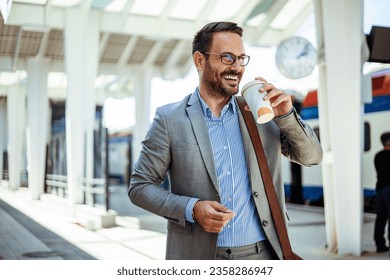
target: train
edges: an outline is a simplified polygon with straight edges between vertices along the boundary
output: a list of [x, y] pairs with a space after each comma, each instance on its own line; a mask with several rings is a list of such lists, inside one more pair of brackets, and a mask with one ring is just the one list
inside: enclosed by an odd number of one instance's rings
[[128, 186], [129, 182], [132, 163], [131, 160], [131, 156], [132, 136], [130, 132], [120, 134], [118, 133], [109, 136], [109, 143], [109, 176], [110, 184], [117, 185], [124, 185]]
[[[364, 104], [364, 150], [362, 162], [362, 178], [365, 206], [367, 211], [373, 210], [375, 202], [376, 170], [375, 172], [374, 161], [375, 154], [383, 148], [380, 139], [381, 133], [390, 132], [390, 69], [384, 69], [370, 74], [372, 87], [372, 102]], [[283, 169], [286, 197], [292, 199], [294, 188], [298, 188], [301, 198], [304, 203], [319, 205], [323, 205], [322, 170], [321, 165], [310, 167], [292, 168], [291, 163], [284, 159], [283, 164]], [[303, 119], [310, 125], [319, 137], [319, 124], [318, 107], [317, 90], [313, 90], [308, 92], [301, 105], [300, 114]], [[298, 178], [298, 182], [294, 182], [294, 178]]]

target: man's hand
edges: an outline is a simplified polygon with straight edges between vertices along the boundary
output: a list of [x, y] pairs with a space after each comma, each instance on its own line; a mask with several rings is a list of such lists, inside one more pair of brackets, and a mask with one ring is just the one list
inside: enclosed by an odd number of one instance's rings
[[264, 82], [265, 84], [264, 85], [260, 90], [261, 93], [267, 91], [267, 95], [265, 96], [265, 100], [269, 99], [275, 115], [275, 117], [281, 116], [286, 114], [290, 112], [292, 108], [292, 102], [291, 95], [286, 93], [281, 90], [277, 88], [272, 84], [267, 82], [267, 80], [261, 77], [256, 77], [255, 80], [259, 80]]
[[196, 221], [199, 223], [206, 232], [218, 233], [222, 231], [223, 227], [235, 216], [235, 213], [219, 203], [215, 201], [198, 201], [195, 205], [193, 210]]

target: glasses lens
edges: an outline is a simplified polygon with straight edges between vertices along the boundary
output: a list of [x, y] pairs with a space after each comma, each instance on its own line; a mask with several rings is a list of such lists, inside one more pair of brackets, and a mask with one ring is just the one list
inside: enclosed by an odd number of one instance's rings
[[242, 56], [240, 58], [240, 63], [242, 66], [246, 66], [249, 62], [250, 57], [246, 55]]
[[245, 66], [249, 63], [249, 59], [250, 57], [246, 55], [244, 55], [237, 57], [231, 54], [221, 54], [221, 59], [222, 63], [226, 64], [227, 65], [232, 65], [236, 62], [236, 58], [238, 58], [241, 66]]
[[236, 60], [234, 55], [228, 54], [221, 54], [221, 59], [222, 63], [229, 65], [230, 65], [234, 64], [235, 60]]

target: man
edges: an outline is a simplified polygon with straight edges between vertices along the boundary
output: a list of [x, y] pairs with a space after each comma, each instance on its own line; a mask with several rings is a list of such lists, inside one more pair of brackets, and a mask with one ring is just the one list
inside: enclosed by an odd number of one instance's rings
[[374, 234], [374, 238], [377, 248], [377, 252], [388, 252], [390, 247], [386, 246], [386, 241], [384, 237], [386, 224], [389, 220], [387, 237], [390, 245], [390, 171], [390, 132], [381, 134], [381, 141], [384, 148], [379, 152], [375, 155], [374, 162], [377, 174], [376, 192], [377, 194], [377, 214], [375, 222]]
[[[245, 53], [242, 37], [242, 29], [234, 23], [226, 22], [209, 23], [197, 33], [193, 42], [193, 60], [199, 75], [199, 85], [195, 92], [186, 97], [183, 101], [158, 108], [152, 125], [143, 142], [143, 147], [133, 172], [130, 184], [129, 195], [131, 201], [140, 207], [168, 219], [166, 259], [282, 259], [282, 253], [275, 230], [254, 150], [241, 113], [237, 106], [235, 96], [239, 91], [239, 85], [249, 58]], [[274, 184], [284, 212], [285, 208], [283, 184], [281, 176], [281, 153], [295, 161], [308, 166], [319, 163], [322, 158], [322, 149], [314, 133], [308, 125], [303, 122], [292, 107], [291, 97], [267, 82], [262, 91], [268, 91], [267, 98], [271, 101], [276, 118], [259, 128]], [[170, 191], [158, 188], [167, 172], [169, 177]]]

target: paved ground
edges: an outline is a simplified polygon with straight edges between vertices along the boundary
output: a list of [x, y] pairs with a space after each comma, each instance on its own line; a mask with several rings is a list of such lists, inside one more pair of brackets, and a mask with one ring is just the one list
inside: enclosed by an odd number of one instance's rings
[[[44, 195], [40, 201], [31, 201], [27, 189], [22, 188], [16, 191], [12, 191], [4, 187], [0, 187], [0, 258], [9, 260], [28, 259], [35, 259], [44, 260], [48, 259], [101, 260], [163, 260], [165, 253], [166, 230], [165, 220], [147, 212], [131, 204], [128, 200], [126, 190], [118, 187], [112, 198], [112, 206], [118, 214], [115, 227], [93, 230], [87, 229], [79, 220], [73, 217], [69, 211], [70, 207], [63, 199], [49, 195]], [[289, 226], [292, 244], [295, 251], [307, 260], [334, 260], [338, 259], [385, 260], [390, 260], [388, 253], [376, 254], [372, 236], [374, 215], [366, 213], [364, 218], [363, 233], [363, 252], [360, 256], [331, 254], [326, 249], [325, 224], [323, 208], [311, 206], [301, 206], [288, 204], [290, 218], [294, 221]]]

